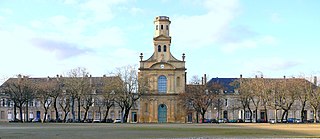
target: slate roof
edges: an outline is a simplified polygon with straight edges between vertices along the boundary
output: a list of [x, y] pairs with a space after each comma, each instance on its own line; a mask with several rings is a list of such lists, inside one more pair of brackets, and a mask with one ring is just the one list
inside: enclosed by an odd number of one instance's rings
[[223, 87], [224, 94], [225, 93], [234, 93], [234, 91], [235, 87], [230, 85], [231, 83], [238, 79], [239, 78], [213, 78], [206, 84], [212, 84], [216, 83], [222, 85]]
[[[223, 87], [223, 92], [226, 94], [230, 93], [234, 93], [235, 91], [234, 92], [235, 87], [230, 84], [235, 81], [241, 79], [239, 78], [213, 78], [208, 82], [206, 83], [209, 84], [209, 85], [214, 83], [221, 84]], [[283, 80], [283, 78], [263, 78], [266, 80], [272, 81]], [[286, 80], [305, 80], [307, 79], [299, 78], [286, 78]], [[242, 78], [245, 79], [255, 79], [253, 78]]]
[[[91, 78], [93, 85], [96, 89], [97, 89], [103, 86], [104, 85], [103, 81], [106, 79], [108, 80], [112, 80], [114, 78], [120, 78], [116, 76], [108, 76], [106, 77], [89, 77], [87, 78]], [[46, 82], [48, 79], [48, 77], [38, 78], [34, 78], [28, 77], [28, 80], [34, 83], [37, 83]], [[0, 93], [2, 92], [2, 88], [3, 89], [5, 84], [9, 82], [14, 82], [18, 80], [18, 78], [10, 78], [1, 85], [0, 86]], [[69, 77], [62, 77], [63, 80], [67, 80], [71, 78]], [[57, 77], [53, 77], [53, 78], [50, 77], [49, 79], [52, 80], [57, 80]], [[99, 92], [100, 94], [100, 90], [96, 90], [98, 94]], [[61, 78], [60, 76], [59, 78]], [[80, 76], [79, 78], [81, 78]], [[64, 84], [63, 85], [64, 87]]]

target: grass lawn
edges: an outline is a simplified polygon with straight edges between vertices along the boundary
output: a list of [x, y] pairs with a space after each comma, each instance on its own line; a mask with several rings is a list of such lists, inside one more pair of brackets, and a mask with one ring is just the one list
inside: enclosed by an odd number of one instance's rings
[[36, 138], [43, 138], [47, 139], [56, 138], [92, 138], [114, 138], [118, 139], [149, 138], [194, 138], [198, 137], [213, 138], [267, 138], [309, 138], [320, 137], [320, 124], [117, 124], [95, 123], [23, 123], [0, 123], [0, 139], [15, 138], [23, 138], [27, 139]]

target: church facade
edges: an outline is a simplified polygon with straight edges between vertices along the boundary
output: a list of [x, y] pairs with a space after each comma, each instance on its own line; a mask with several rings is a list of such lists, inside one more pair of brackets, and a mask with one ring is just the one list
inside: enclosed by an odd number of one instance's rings
[[185, 117], [184, 113], [180, 107], [178, 103], [178, 94], [185, 92], [186, 79], [185, 56], [186, 55], [182, 54], [182, 60], [179, 60], [171, 54], [171, 47], [170, 24], [171, 22], [167, 16], [157, 16], [154, 21], [154, 27], [153, 47], [154, 51], [151, 57], [143, 61], [143, 54], [141, 53], [140, 57], [139, 78], [147, 79], [149, 90], [148, 92], [143, 94], [140, 99], [140, 107], [138, 116], [139, 122], [144, 123], [165, 123], [170, 122], [181, 123], [185, 122]]

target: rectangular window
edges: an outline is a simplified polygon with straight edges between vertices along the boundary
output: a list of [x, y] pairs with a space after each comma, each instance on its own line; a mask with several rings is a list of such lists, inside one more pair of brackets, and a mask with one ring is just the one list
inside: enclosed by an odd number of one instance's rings
[[148, 103], [145, 103], [145, 112], [148, 112]]
[[228, 99], [225, 99], [225, 106], [228, 106]]
[[6, 112], [2, 111], [1, 111], [0, 115], [1, 119], [5, 119], [5, 114], [4, 113]]
[[88, 114], [88, 119], [93, 119], [93, 115], [92, 111], [89, 111]]
[[167, 24], [166, 26], [166, 30], [169, 30], [169, 26]]
[[95, 119], [98, 119], [96, 120], [100, 119], [100, 113], [101, 112], [97, 111], [95, 113]]
[[249, 111], [245, 111], [245, 119], [250, 119], [250, 112]]

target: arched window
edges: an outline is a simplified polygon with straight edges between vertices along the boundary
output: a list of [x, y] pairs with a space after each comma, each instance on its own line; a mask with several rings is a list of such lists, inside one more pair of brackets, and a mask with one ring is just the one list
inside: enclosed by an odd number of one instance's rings
[[162, 46], [158, 45], [158, 52], [161, 52], [161, 47]]
[[156, 30], [158, 30], [158, 25], [156, 25]]
[[163, 50], [165, 53], [167, 49], [166, 45], [165, 44]]
[[163, 30], [163, 25], [161, 25], [161, 30]]
[[166, 26], [166, 30], [169, 30], [169, 26], [167, 24]]
[[158, 92], [161, 94], [163, 94], [167, 92], [167, 78], [163, 75], [162, 75], [158, 77]]

